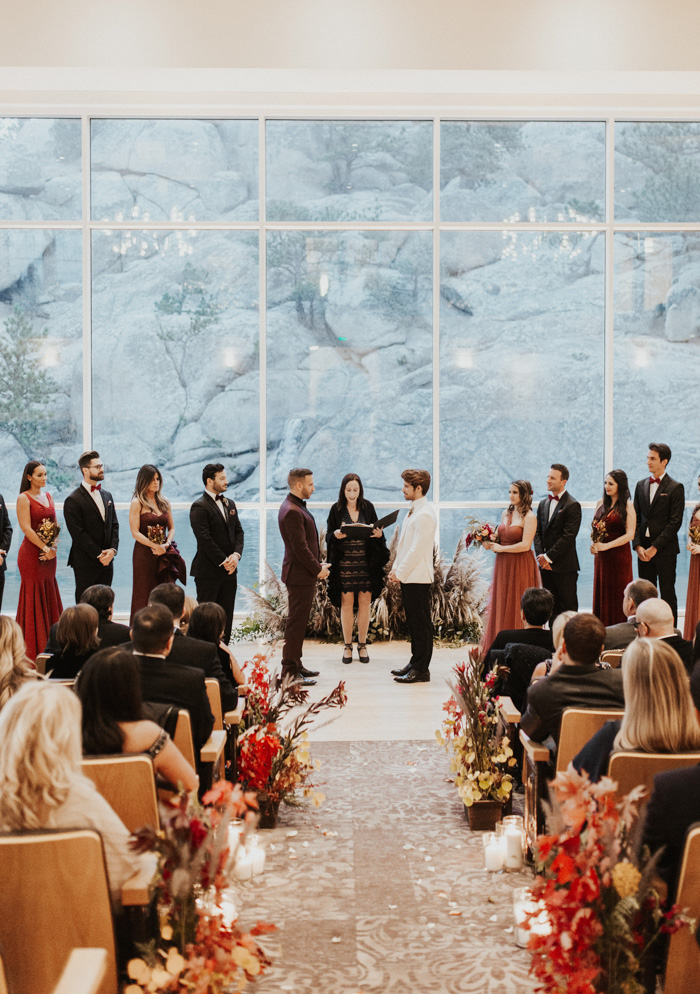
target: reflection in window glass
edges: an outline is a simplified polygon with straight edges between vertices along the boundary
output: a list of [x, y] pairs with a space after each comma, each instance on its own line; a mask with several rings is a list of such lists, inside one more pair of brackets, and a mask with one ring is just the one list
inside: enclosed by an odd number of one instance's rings
[[342, 477], [349, 471], [360, 473], [369, 499], [393, 499], [399, 487], [400, 472], [411, 465], [431, 469], [432, 427], [432, 236], [430, 232], [318, 232], [286, 231], [268, 233], [267, 399], [268, 491], [271, 496], [284, 496], [289, 468], [309, 465], [314, 471], [318, 499], [335, 500]]
[[257, 233], [212, 231], [120, 231], [93, 232], [93, 441], [109, 468], [116, 500], [129, 500], [139, 465], [155, 462], [163, 473], [165, 494], [172, 500], [190, 500], [201, 488], [201, 468], [208, 462], [223, 462], [238, 499], [257, 499], [259, 492], [259, 350]]
[[426, 221], [432, 219], [432, 123], [408, 121], [288, 121], [267, 121], [267, 216], [269, 220], [326, 221]]
[[626, 122], [616, 124], [615, 155], [615, 220], [646, 222], [700, 222], [700, 122]]
[[631, 482], [645, 475], [647, 445], [652, 441], [668, 443], [674, 453], [668, 472], [693, 492], [700, 464], [696, 430], [689, 433], [689, 427], [696, 420], [698, 358], [700, 354], [700, 289], [698, 283], [700, 268], [700, 233], [642, 233], [617, 234], [615, 241], [615, 334], [614, 369], [615, 463], [629, 473]]
[[252, 120], [149, 120], [118, 119], [91, 121], [91, 199], [93, 219], [105, 221], [245, 221], [257, 220], [258, 214], [258, 122]]
[[440, 217], [442, 221], [567, 222], [603, 221], [605, 210], [605, 125], [601, 122], [452, 122], [441, 124], [441, 177]]
[[26, 118], [0, 118], [0, 220], [35, 221], [76, 220], [82, 217], [82, 198], [81, 121], [76, 119]]
[[48, 471], [48, 490], [59, 500], [72, 489], [75, 469], [76, 447], [80, 445], [82, 430], [82, 280], [80, 231], [24, 230], [0, 230], [0, 450], [2, 454], [2, 486], [14, 496], [18, 491], [22, 470], [27, 461], [37, 458], [45, 460]]
[[441, 239], [441, 345], [440, 362], [441, 498], [445, 500], [506, 500], [509, 483], [516, 478], [530, 479], [536, 495], [545, 492], [546, 471], [552, 462], [564, 462], [571, 471], [571, 490], [578, 499], [591, 499], [603, 470], [604, 242], [602, 234], [579, 233], [455, 232], [444, 232]]

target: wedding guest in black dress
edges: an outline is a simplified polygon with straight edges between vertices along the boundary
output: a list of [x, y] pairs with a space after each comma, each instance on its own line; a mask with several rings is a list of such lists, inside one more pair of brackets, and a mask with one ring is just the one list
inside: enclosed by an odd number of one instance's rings
[[55, 679], [74, 679], [84, 664], [100, 647], [100, 640], [98, 634], [99, 616], [95, 608], [88, 604], [81, 603], [73, 607], [66, 608], [59, 619], [56, 635], [60, 647], [46, 663], [46, 671]]
[[364, 498], [362, 482], [357, 474], [349, 473], [342, 480], [338, 500], [330, 510], [327, 522], [327, 544], [330, 567], [328, 590], [331, 601], [340, 610], [344, 641], [343, 663], [352, 662], [352, 639], [355, 609], [357, 612], [358, 642], [358, 659], [365, 664], [369, 662], [366, 644], [370, 613], [371, 602], [380, 595], [384, 582], [384, 568], [389, 558], [389, 551], [381, 528], [374, 528], [362, 536], [354, 537], [343, 532], [343, 525], [358, 524], [373, 525], [378, 519], [374, 506]]

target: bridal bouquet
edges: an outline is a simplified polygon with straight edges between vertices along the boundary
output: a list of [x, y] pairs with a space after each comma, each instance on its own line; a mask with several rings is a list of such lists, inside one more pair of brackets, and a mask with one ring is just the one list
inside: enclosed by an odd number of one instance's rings
[[485, 542], [498, 543], [499, 539], [497, 529], [488, 522], [480, 522], [475, 519], [469, 518], [468, 521], [471, 524], [472, 528], [465, 538], [465, 547], [468, 548], [472, 544], [481, 546]]
[[149, 525], [147, 528], [147, 536], [150, 541], [157, 545], [164, 545], [166, 540], [166, 531], [164, 525]]
[[598, 543], [605, 542], [608, 538], [605, 518], [594, 518], [591, 525], [591, 539], [592, 543]]
[[690, 525], [688, 534], [690, 542], [695, 544], [700, 545], [700, 525]]
[[60, 532], [60, 526], [56, 521], [49, 518], [44, 518], [37, 527], [36, 533], [46, 546], [53, 547], [57, 540]]

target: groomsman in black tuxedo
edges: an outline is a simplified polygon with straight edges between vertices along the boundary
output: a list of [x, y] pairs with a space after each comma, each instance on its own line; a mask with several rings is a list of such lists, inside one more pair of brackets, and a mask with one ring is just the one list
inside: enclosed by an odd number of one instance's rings
[[234, 501], [224, 495], [228, 485], [226, 471], [221, 463], [205, 465], [202, 476], [206, 492], [192, 504], [190, 511], [190, 521], [197, 543], [197, 551], [192, 563], [191, 574], [195, 580], [198, 602], [217, 602], [226, 612], [226, 626], [223, 638], [225, 645], [230, 641], [237, 587], [237, 567], [242, 555], [244, 543], [244, 533]]
[[543, 586], [551, 592], [554, 598], [554, 605], [550, 621], [566, 610], [578, 611], [577, 582], [580, 567], [576, 547], [576, 538], [580, 528], [582, 515], [581, 506], [565, 489], [570, 475], [567, 467], [562, 464], [552, 464], [547, 479], [548, 497], [539, 503], [537, 515], [537, 527], [534, 544]]
[[68, 563], [74, 570], [76, 586], [75, 596], [76, 604], [80, 603], [83, 592], [89, 587], [97, 584], [111, 586], [113, 577], [113, 560], [117, 553], [119, 541], [119, 525], [112, 495], [102, 487], [104, 468], [97, 451], [92, 450], [82, 454], [77, 462], [83, 477], [81, 485], [68, 496], [64, 503], [64, 518], [72, 540]]
[[637, 482], [634, 497], [634, 505], [637, 515], [637, 524], [633, 544], [638, 556], [638, 576], [658, 586], [659, 596], [672, 607], [675, 625], [677, 622], [677, 601], [675, 587], [677, 557], [679, 553], [678, 531], [682, 523], [685, 499], [684, 486], [667, 475], [666, 468], [672, 456], [670, 447], [663, 443], [650, 443], [646, 461], [651, 475]]
[[2, 602], [5, 582], [6, 560], [10, 547], [13, 533], [8, 512], [2, 494], [0, 494], [0, 611], [2, 608]]

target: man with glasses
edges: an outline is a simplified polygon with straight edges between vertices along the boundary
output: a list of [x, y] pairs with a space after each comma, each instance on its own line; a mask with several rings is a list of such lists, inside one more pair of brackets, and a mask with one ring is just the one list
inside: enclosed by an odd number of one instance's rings
[[119, 539], [119, 525], [112, 495], [101, 487], [104, 476], [104, 468], [97, 451], [89, 451], [82, 454], [77, 462], [83, 477], [82, 484], [66, 498], [64, 505], [64, 518], [72, 540], [68, 563], [74, 570], [76, 586], [75, 599], [78, 604], [83, 593], [89, 586], [97, 584], [111, 586], [113, 575], [112, 561], [117, 552]]

